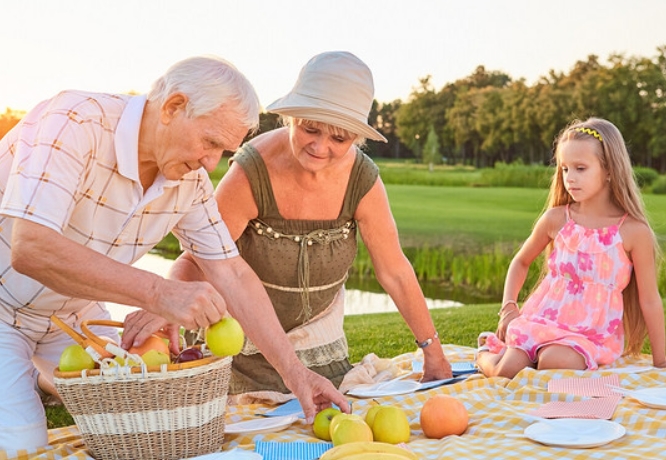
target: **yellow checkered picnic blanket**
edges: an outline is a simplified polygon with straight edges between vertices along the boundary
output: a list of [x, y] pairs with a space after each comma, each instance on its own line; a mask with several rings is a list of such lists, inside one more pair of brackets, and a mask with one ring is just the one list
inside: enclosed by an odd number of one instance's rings
[[[408, 446], [423, 459], [455, 458], [460, 459], [634, 459], [661, 458], [666, 450], [666, 411], [648, 408], [629, 398], [623, 398], [615, 410], [612, 420], [624, 426], [627, 432], [623, 437], [603, 446], [589, 449], [577, 449], [547, 446], [519, 436], [532, 421], [525, 415], [550, 401], [577, 401], [582, 397], [560, 393], [548, 393], [547, 386], [550, 379], [595, 377], [607, 374], [617, 374], [621, 385], [626, 388], [666, 386], [666, 369], [635, 372], [637, 366], [652, 366], [650, 355], [637, 358], [623, 358], [613, 364], [614, 370], [582, 371], [538, 371], [526, 368], [513, 379], [487, 378], [477, 374], [462, 382], [412, 394], [378, 398], [380, 403], [398, 405], [405, 410], [410, 420], [412, 433]], [[443, 393], [457, 397], [465, 404], [470, 415], [469, 427], [462, 436], [452, 436], [439, 440], [427, 439], [420, 430], [419, 419], [420, 408], [429, 397]], [[16, 458], [23, 460], [91, 459], [74, 426], [49, 431], [50, 446], [31, 452], [24, 452]], [[226, 434], [222, 449], [240, 448], [253, 451], [256, 441], [319, 442], [313, 435], [311, 427], [300, 420], [283, 431], [250, 435]], [[260, 404], [228, 407], [227, 424], [255, 418], [257, 413], [265, 412], [271, 408]], [[452, 345], [443, 345], [450, 362], [465, 362], [474, 360], [474, 349]], [[365, 414], [373, 400], [351, 398], [354, 413]], [[413, 358], [414, 354], [406, 354], [393, 358], [400, 363]], [[0, 450], [0, 460], [10, 458]]]

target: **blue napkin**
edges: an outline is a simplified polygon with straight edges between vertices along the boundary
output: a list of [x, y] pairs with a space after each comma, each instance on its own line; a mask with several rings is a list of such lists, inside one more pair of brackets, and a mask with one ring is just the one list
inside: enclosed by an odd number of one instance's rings
[[[300, 419], [305, 417], [298, 399], [292, 399], [269, 411], [259, 414], [259, 415], [267, 417], [283, 416], [288, 415], [297, 414]], [[333, 404], [333, 407], [339, 408], [337, 405]]]
[[316, 460], [325, 452], [333, 447], [332, 443], [324, 442], [305, 442], [301, 441], [293, 442], [265, 441], [255, 441], [255, 451], [263, 456], [263, 460]]
[[271, 410], [261, 414], [261, 415], [269, 417], [290, 415], [294, 414], [298, 414], [299, 418], [304, 418], [304, 414], [301, 406], [298, 399], [292, 399]]
[[454, 377], [460, 375], [474, 373], [478, 372], [475, 366], [474, 362], [456, 362], [451, 364], [452, 372]]

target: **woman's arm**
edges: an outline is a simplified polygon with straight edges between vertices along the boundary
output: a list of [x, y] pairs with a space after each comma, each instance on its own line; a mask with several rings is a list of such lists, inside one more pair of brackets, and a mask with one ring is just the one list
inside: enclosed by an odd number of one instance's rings
[[396, 225], [391, 212], [385, 188], [379, 177], [375, 184], [360, 202], [355, 215], [363, 241], [369, 252], [379, 282], [392, 299], [416, 339], [420, 342], [432, 339], [432, 344], [423, 349], [425, 359], [424, 380], [442, 379], [451, 377], [451, 367], [443, 352], [439, 340], [435, 339], [436, 330], [428, 309], [424, 296], [413, 269], [401, 248]]

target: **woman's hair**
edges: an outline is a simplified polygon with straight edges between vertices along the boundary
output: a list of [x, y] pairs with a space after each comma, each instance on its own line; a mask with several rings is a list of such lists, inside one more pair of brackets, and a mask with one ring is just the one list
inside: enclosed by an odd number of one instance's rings
[[339, 136], [352, 139], [354, 145], [360, 146], [364, 144], [366, 139], [364, 137], [337, 126], [312, 120], [287, 116], [282, 116], [281, 119], [283, 125], [288, 126], [306, 126], [316, 128], [335, 136]]
[[154, 101], [161, 104], [171, 95], [178, 92], [185, 94], [189, 99], [186, 108], [186, 116], [193, 118], [207, 114], [223, 106], [228, 105], [237, 117], [239, 122], [251, 130], [257, 129], [259, 122], [260, 103], [257, 95], [249, 80], [230, 63], [224, 59], [214, 56], [197, 56], [180, 61], [169, 68], [166, 73], [155, 81], [147, 97], [148, 101]]
[[[554, 143], [554, 160], [556, 167], [552, 180], [546, 207], [551, 208], [572, 203], [573, 199], [566, 190], [560, 165], [559, 146], [570, 140], [583, 140], [593, 142], [598, 148], [596, 149], [601, 165], [608, 174], [611, 200], [631, 217], [646, 224], [650, 228], [641, 196], [632, 168], [630, 158], [622, 134], [611, 122], [598, 118], [590, 118], [584, 121], [575, 120], [560, 132]], [[634, 270], [632, 272], [630, 282], [623, 292], [624, 306], [624, 315], [623, 320], [626, 339], [625, 354], [640, 354], [647, 331], [640, 307]], [[652, 236], [656, 262], [660, 261], [660, 249], [653, 231]], [[552, 250], [551, 244], [548, 251]]]

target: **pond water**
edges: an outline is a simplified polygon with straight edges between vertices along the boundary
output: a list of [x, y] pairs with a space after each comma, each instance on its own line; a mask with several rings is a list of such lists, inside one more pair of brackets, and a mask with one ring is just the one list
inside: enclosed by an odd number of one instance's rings
[[[350, 280], [347, 284], [345, 303], [345, 315], [388, 312], [396, 312], [397, 308], [389, 296], [381, 291], [376, 282], [356, 280]], [[165, 277], [173, 261], [154, 254], [147, 254], [137, 261], [134, 266]], [[126, 315], [137, 309], [134, 307], [111, 303], [106, 303], [113, 319], [117, 321], [122, 321]], [[460, 301], [426, 297], [426, 301], [429, 309], [440, 308], [458, 307], [465, 304]], [[424, 291], [428, 296], [428, 291], [424, 286]]]

